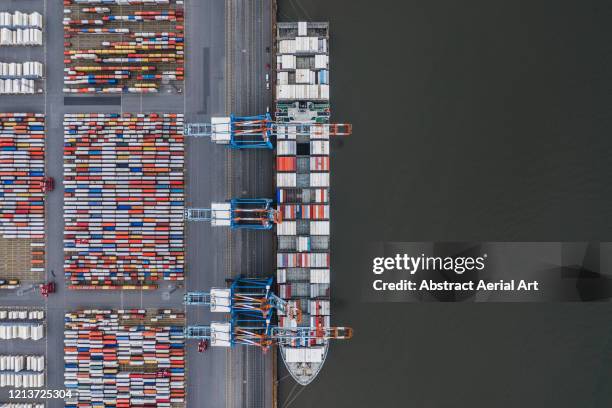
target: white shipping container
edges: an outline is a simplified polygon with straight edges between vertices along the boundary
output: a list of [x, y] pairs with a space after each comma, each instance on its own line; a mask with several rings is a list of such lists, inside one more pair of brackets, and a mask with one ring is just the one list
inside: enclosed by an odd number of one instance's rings
[[305, 237], [299, 236], [301, 237], [297, 237], [297, 251], [302, 252], [310, 251], [311, 250], [310, 241], [310, 237]]
[[[294, 85], [288, 85], [290, 84], [282, 85], [284, 84], [280, 84], [276, 86], [276, 95], [277, 99], [281, 100], [286, 99], [295, 99], [295, 90]], [[2, 44], [1, 41], [0, 44]]]
[[307, 22], [298, 22], [298, 36], [306, 36], [307, 34]]
[[295, 187], [297, 182], [296, 179], [296, 173], [277, 173], [277, 187]]
[[319, 85], [319, 98], [325, 100], [329, 100], [330, 96], [329, 89], [329, 85]]
[[286, 55], [286, 54], [280, 56], [280, 65], [281, 63], [280, 69], [295, 69], [296, 67], [296, 56], [294, 55]]
[[327, 69], [329, 66], [329, 55], [317, 54], [315, 56], [315, 69]]
[[316, 85], [312, 84], [314, 85], [308, 85], [307, 92], [307, 98], [310, 99], [320, 99], [320, 85]]
[[286, 282], [286, 269], [278, 269], [277, 272], [277, 283], [281, 284]]
[[329, 221], [310, 221], [310, 234], [313, 235], [330, 235], [330, 225]]
[[311, 82], [311, 71], [308, 69], [296, 69], [295, 74], [295, 80], [296, 84], [309, 84], [314, 82]]
[[330, 302], [327, 300], [310, 300], [310, 305], [309, 309], [311, 315], [324, 316], [329, 316], [330, 314]]
[[329, 155], [329, 141], [327, 140], [311, 140], [310, 143], [310, 154], [313, 155]]
[[296, 51], [296, 40], [292, 39], [287, 39], [285, 40], [280, 40], [278, 43], [278, 52], [281, 54], [294, 54]]
[[297, 230], [297, 226], [296, 221], [284, 221], [279, 224], [276, 225], [277, 231], [277, 235], [296, 235]]
[[288, 72], [287, 72], [282, 71], [277, 73], [277, 84], [284, 85], [288, 84]]
[[277, 155], [295, 155], [297, 151], [296, 142], [295, 140], [279, 140], [277, 143]]
[[44, 328], [43, 324], [26, 324], [17, 323], [13, 324], [4, 324], [0, 325], [0, 340], [22, 339], [25, 340], [29, 339], [36, 340], [43, 338]]
[[331, 283], [330, 282], [330, 270], [328, 269], [310, 269], [310, 283], [327, 284]]
[[310, 186], [313, 187], [329, 187], [330, 183], [330, 174], [327, 172], [324, 172], [320, 173], [310, 173]]
[[318, 363], [322, 362], [325, 352], [325, 347], [307, 347], [301, 348], [285, 347], [283, 350], [285, 354], [285, 361], [289, 363]]

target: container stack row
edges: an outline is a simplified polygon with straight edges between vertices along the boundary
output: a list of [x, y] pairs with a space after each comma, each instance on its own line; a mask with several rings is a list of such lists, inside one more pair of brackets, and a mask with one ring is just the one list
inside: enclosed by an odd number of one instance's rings
[[35, 61], [22, 62], [0, 62], [0, 79], [17, 79], [21, 78], [32, 79], [40, 79], [43, 75], [43, 64]]
[[65, 225], [64, 243], [65, 253], [65, 274], [71, 289], [154, 289], [158, 280], [173, 280], [180, 281], [184, 279], [184, 145], [182, 114], [125, 114], [67, 114], [64, 119], [65, 141], [64, 147]]
[[314, 27], [308, 27], [307, 23], [298, 23], [297, 30], [280, 28], [276, 50], [277, 54], [276, 61], [276, 101], [300, 100], [305, 101], [329, 100], [329, 69], [328, 36], [327, 30]]
[[44, 234], [45, 230], [44, 215], [44, 136], [45, 130], [44, 115], [31, 113], [0, 113], [0, 256], [3, 260], [3, 266], [0, 270], [0, 288], [14, 288], [22, 281], [38, 280], [44, 271]]
[[44, 404], [42, 403], [13, 403], [3, 402], [5, 403], [0, 403], [0, 408], [44, 408]]
[[0, 46], [41, 46], [43, 43], [43, 33], [41, 29], [33, 28], [28, 28], [24, 29], [20, 28], [15, 29], [5, 28], [0, 28]]
[[45, 360], [44, 356], [27, 355], [0, 355], [0, 372], [20, 372], [24, 371], [37, 372], [43, 372], [45, 367]]
[[41, 323], [0, 323], [0, 340], [11, 340], [15, 339], [28, 340], [41, 340], [44, 336], [44, 325]]
[[184, 9], [182, 0], [107, 0], [101, 1], [65, 0], [64, 28], [65, 46], [64, 93], [141, 93], [182, 92], [184, 73]]
[[12, 12], [13, 13], [4, 11], [0, 13], [0, 46], [38, 46], [43, 44], [43, 16], [38, 12], [26, 13], [18, 11]]
[[8, 321], [40, 321], [44, 320], [44, 311], [37, 309], [2, 309], [0, 312], [0, 323]]
[[44, 311], [33, 309], [0, 309], [0, 340], [10, 340], [14, 339], [29, 340], [41, 340], [44, 336]]
[[0, 373], [0, 387], [20, 388], [24, 388], [28, 389], [33, 388], [40, 388], [44, 386], [45, 382], [45, 377], [44, 373], [6, 373], [2, 372], [4, 373]]
[[0, 79], [0, 95], [31, 95], [43, 92], [42, 88], [37, 88], [35, 81], [31, 79], [22, 78], [20, 79]]
[[18, 279], [0, 279], [0, 289], [14, 289], [18, 288], [20, 284], [20, 280]]
[[43, 92], [43, 87], [40, 82], [43, 77], [43, 64], [35, 61], [29, 61], [25, 62], [0, 62], [0, 94], [31, 94]]
[[44, 235], [44, 194], [43, 190], [44, 172], [44, 115], [29, 113], [0, 113], [0, 232], [4, 238], [19, 238], [42, 239]]
[[45, 374], [44, 375], [45, 365], [45, 360], [44, 356], [30, 355], [0, 355], [0, 387], [23, 388], [38, 388], [44, 386]]
[[43, 29], [43, 17], [39, 12], [25, 13], [20, 11], [16, 11], [12, 13], [4, 11], [5, 12], [0, 12], [0, 27], [5, 28], [13, 29], [22, 28], [34, 28]]
[[170, 310], [84, 310], [66, 314], [64, 343], [65, 375], [65, 386], [75, 396], [66, 402], [67, 407], [81, 408], [111, 406], [119, 408], [138, 407], [174, 407], [183, 406], [185, 401], [185, 367], [184, 330], [185, 318], [183, 313]]

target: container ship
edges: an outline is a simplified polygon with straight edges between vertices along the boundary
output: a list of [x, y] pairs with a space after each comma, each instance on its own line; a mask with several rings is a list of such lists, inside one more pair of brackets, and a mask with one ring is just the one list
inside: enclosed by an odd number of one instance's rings
[[[330, 169], [329, 119], [330, 115], [329, 90], [329, 55], [328, 51], [329, 23], [293, 22], [277, 24], [276, 37], [276, 76], [275, 95], [277, 128], [276, 171], [276, 198], [283, 221], [276, 226], [278, 295], [301, 312], [296, 316], [279, 316], [279, 327], [309, 327], [319, 331], [330, 327], [330, 205], [329, 201]], [[299, 384], [306, 385], [313, 381], [322, 368], [328, 353], [329, 339], [315, 336], [307, 340], [281, 344], [279, 350], [288, 371]], [[299, 126], [318, 123], [325, 126]], [[307, 133], [299, 130], [306, 128]]]

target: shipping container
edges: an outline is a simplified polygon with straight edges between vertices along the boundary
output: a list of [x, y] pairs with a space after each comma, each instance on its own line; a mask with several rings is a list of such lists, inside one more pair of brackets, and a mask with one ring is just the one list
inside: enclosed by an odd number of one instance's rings
[[[165, 406], [170, 398], [177, 404], [185, 404], [185, 371], [184, 328], [185, 318], [182, 312], [167, 310], [152, 311], [148, 310], [94, 310], [77, 311], [65, 314], [64, 359], [65, 365], [65, 387], [73, 392], [73, 396], [67, 402], [67, 406], [100, 405], [117, 402], [117, 406]], [[156, 375], [162, 370], [168, 370], [169, 377]]]
[[44, 115], [29, 113], [0, 113], [0, 237], [7, 239], [29, 239], [32, 251], [31, 272], [35, 273], [44, 268], [44, 200], [43, 181], [45, 176], [44, 153]]
[[[121, 0], [87, 1], [65, 0], [64, 24], [64, 60], [65, 66], [64, 93], [123, 93], [154, 94], [160, 92], [181, 92], [184, 78], [184, 6], [182, 0], [164, 0], [160, 1], [138, 0]], [[114, 78], [90, 78], [83, 74], [89, 72], [104, 71], [118, 68], [123, 74]], [[98, 7], [83, 7], [83, 5], [90, 5]], [[76, 80], [73, 75], [79, 76]]]
[[136, 289], [155, 288], [158, 280], [184, 280], [184, 238], [184, 155], [183, 114], [69, 114], [64, 117], [65, 145], [64, 149], [65, 221], [64, 245], [66, 277], [72, 289]]

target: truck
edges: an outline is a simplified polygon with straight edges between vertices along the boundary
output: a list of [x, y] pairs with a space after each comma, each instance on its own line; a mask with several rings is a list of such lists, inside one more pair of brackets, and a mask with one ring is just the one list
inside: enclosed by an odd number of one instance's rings
[[55, 186], [55, 182], [53, 177], [45, 177], [41, 182], [41, 187], [44, 193], [53, 191]]
[[52, 293], [55, 293], [55, 282], [48, 282], [40, 284], [40, 291], [42, 296], [46, 298], [47, 297]]

